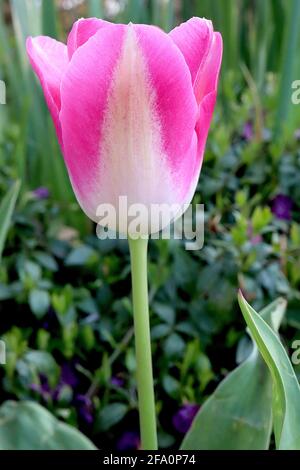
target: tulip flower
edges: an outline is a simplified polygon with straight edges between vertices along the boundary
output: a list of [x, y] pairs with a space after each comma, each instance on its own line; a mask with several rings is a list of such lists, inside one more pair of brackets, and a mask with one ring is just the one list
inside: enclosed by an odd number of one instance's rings
[[[98, 209], [101, 204], [109, 204], [118, 209], [120, 196], [127, 196], [128, 206], [142, 203], [148, 210], [152, 204], [176, 205], [181, 207], [191, 201], [198, 181], [208, 132], [215, 104], [222, 53], [222, 39], [220, 34], [214, 31], [211, 21], [194, 17], [167, 34], [155, 26], [114, 24], [95, 18], [77, 20], [70, 33], [66, 45], [48, 37], [27, 38], [27, 50], [31, 64], [41, 83], [54, 124], [73, 189], [83, 211], [95, 222], [99, 222]], [[146, 241], [142, 239], [133, 242], [127, 223], [127, 214], [120, 213], [117, 222], [109, 219], [108, 228], [128, 233], [131, 253], [137, 363], [137, 373], [142, 441], [143, 448], [156, 448], [154, 406], [147, 293], [146, 259]], [[180, 215], [178, 211], [170, 214], [170, 221]]]
[[[210, 21], [194, 18], [166, 34], [157, 27], [145, 25], [118, 25], [94, 18], [77, 20], [70, 33], [66, 45], [47, 37], [27, 38], [27, 49], [31, 64], [39, 79], [54, 123], [58, 138], [75, 194], [84, 212], [94, 221], [98, 223], [97, 209], [104, 202], [118, 208], [120, 196], [127, 196], [129, 206], [138, 203], [148, 207], [152, 204], [184, 205], [189, 203], [193, 196], [200, 172], [207, 135], [215, 104], [218, 78], [222, 53], [222, 40], [219, 33], [214, 32]], [[117, 227], [112, 220], [108, 228], [127, 232], [127, 218], [122, 213]]]

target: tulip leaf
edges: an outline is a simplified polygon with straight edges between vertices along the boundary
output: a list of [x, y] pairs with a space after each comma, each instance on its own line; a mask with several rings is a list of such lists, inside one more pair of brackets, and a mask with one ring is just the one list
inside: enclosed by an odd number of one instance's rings
[[246, 301], [240, 292], [239, 297], [239, 303], [246, 322], [257, 345], [261, 354], [269, 368], [273, 379], [273, 409], [274, 429], [277, 450], [300, 450], [300, 387], [292, 365], [284, 348], [279, 338], [268, 325]]
[[0, 450], [95, 450], [96, 448], [91, 441], [76, 429], [60, 421], [39, 404], [29, 401], [13, 402], [15, 401], [6, 401], [0, 408]]
[[12, 186], [4, 197], [1, 202], [0, 209], [0, 261], [2, 254], [6, 237], [8, 232], [11, 219], [17, 198], [20, 188], [20, 182], [16, 181], [13, 186]]
[[[263, 450], [268, 449], [272, 427], [272, 383], [271, 376], [254, 342], [252, 350], [248, 358], [222, 381], [215, 391], [200, 409], [190, 429], [184, 439], [181, 448], [183, 450]], [[261, 314], [270, 325], [276, 330], [278, 329], [284, 314], [286, 306], [285, 300], [278, 299], [263, 310]]]

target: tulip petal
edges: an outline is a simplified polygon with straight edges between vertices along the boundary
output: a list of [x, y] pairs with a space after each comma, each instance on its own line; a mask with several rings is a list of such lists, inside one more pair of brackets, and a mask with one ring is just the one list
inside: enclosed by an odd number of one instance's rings
[[67, 68], [68, 64], [67, 47], [63, 44], [55, 40], [45, 36], [39, 36], [34, 38], [30, 37], [27, 39], [26, 44], [27, 52], [32, 66], [41, 83], [47, 104], [51, 114], [57, 133], [59, 142], [62, 146], [61, 128], [59, 120], [59, 113], [61, 105], [60, 86], [63, 75]]
[[112, 23], [96, 18], [89, 18], [87, 19], [81, 18], [74, 23], [68, 37], [67, 41], [68, 55], [70, 60], [76, 50], [81, 46], [101, 28], [106, 27], [113, 26]]
[[217, 89], [220, 70], [221, 66], [223, 46], [222, 41], [222, 36], [218, 33], [214, 33], [213, 39], [208, 56], [207, 57], [202, 64], [198, 72], [194, 85], [195, 96], [199, 105], [199, 113], [197, 121], [196, 130], [198, 141], [198, 158], [201, 163], [202, 161], [207, 138], [213, 114], [217, 96]]
[[62, 105], [60, 115], [64, 145], [64, 156], [73, 188], [79, 202], [82, 208], [92, 220], [96, 221], [96, 208], [102, 202], [99, 187], [100, 182], [99, 175], [99, 164], [100, 146], [104, 116], [104, 112], [107, 106], [108, 94], [112, 82], [113, 72], [121, 52], [125, 27], [120, 25], [113, 28], [102, 28], [77, 50], [73, 56], [61, 85]]
[[194, 17], [170, 31], [169, 35], [182, 53], [190, 70], [193, 84], [194, 83], [199, 69], [201, 65], [205, 60], [208, 54], [213, 37], [213, 27], [211, 21], [201, 18]]
[[199, 108], [199, 116], [198, 121], [196, 126], [196, 130], [198, 138], [198, 153], [201, 159], [203, 155], [208, 134], [213, 113], [216, 101], [216, 93], [215, 91], [206, 95], [202, 101]]
[[196, 130], [198, 141], [198, 158], [196, 166], [198, 169], [193, 172], [196, 176], [200, 171], [208, 133], [214, 109], [216, 99], [218, 82], [222, 58], [223, 47], [221, 34], [213, 31], [213, 27], [211, 21], [199, 18], [193, 18], [185, 23], [184, 23], [172, 30], [169, 34], [172, 38], [183, 54], [191, 72], [195, 95], [199, 108]]
[[205, 148], [216, 100], [216, 92], [212, 92], [205, 96], [205, 97], [202, 101], [199, 108], [199, 114], [198, 121], [196, 126], [197, 144], [197, 156], [191, 164], [193, 167], [191, 173], [191, 177], [190, 184], [184, 198], [184, 204], [189, 204], [192, 200], [197, 187], [198, 182], [202, 166]]
[[198, 103], [201, 103], [205, 96], [209, 94], [217, 91], [218, 82], [222, 59], [223, 46], [221, 34], [217, 32], [213, 34], [213, 39], [211, 43], [209, 52], [207, 56], [201, 65], [198, 71], [194, 84], [194, 89], [196, 98]]
[[[151, 26], [137, 25], [133, 27], [136, 32], [139, 45], [145, 58], [145, 62], [148, 70], [150, 82], [156, 97], [156, 111], [161, 127], [163, 149], [168, 159], [168, 163], [174, 176], [178, 175], [182, 179], [185, 164], [190, 165], [190, 152], [194, 138], [195, 120], [197, 113], [197, 106], [194, 95], [192, 85], [188, 68], [177, 48], [167, 34], [163, 32], [158, 28]], [[176, 181], [176, 186], [181, 182]]]
[[103, 28], [81, 47], [73, 57], [62, 84], [62, 108], [60, 116], [63, 130], [64, 154], [73, 186], [82, 207], [90, 218], [97, 221], [96, 213], [98, 204], [105, 202], [117, 207], [119, 196], [128, 195], [128, 204], [141, 203], [180, 203], [190, 184], [197, 154], [197, 137], [195, 131], [197, 107], [188, 68], [182, 55], [169, 37], [157, 28], [148, 26], [130, 25], [126, 27]]

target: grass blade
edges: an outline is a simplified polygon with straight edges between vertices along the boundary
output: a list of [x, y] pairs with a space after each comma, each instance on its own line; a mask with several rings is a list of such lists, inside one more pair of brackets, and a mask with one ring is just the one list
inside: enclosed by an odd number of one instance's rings
[[0, 209], [0, 222], [1, 226], [0, 231], [0, 262], [1, 260], [2, 254], [6, 238], [9, 228], [11, 219], [19, 192], [20, 188], [20, 181], [16, 181], [5, 196], [1, 202]]
[[291, 99], [291, 86], [294, 79], [294, 73], [295, 65], [298, 53], [298, 45], [300, 17], [300, 0], [291, 0], [291, 5], [286, 33], [285, 45], [283, 51], [283, 58], [281, 78], [278, 101], [278, 111], [275, 126], [275, 138], [279, 138], [284, 124], [287, 120], [292, 106]]

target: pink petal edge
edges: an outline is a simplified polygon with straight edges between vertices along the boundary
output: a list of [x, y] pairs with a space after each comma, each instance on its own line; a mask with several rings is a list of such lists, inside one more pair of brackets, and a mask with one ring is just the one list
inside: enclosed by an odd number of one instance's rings
[[39, 79], [45, 96], [46, 101], [54, 123], [60, 145], [63, 147], [61, 128], [59, 120], [59, 113], [61, 105], [60, 86], [62, 78], [68, 66], [67, 47], [62, 43], [46, 36], [40, 36], [33, 38], [28, 36], [26, 43], [26, 47], [30, 62], [32, 67]]
[[76, 50], [84, 44], [100, 29], [106, 27], [111, 27], [115, 25], [107, 21], [101, 19], [95, 18], [81, 18], [74, 23], [68, 36], [67, 41], [68, 55], [70, 60]]
[[213, 26], [211, 21], [201, 18], [194, 17], [189, 20], [176, 27], [170, 31], [169, 35], [182, 53], [190, 70], [193, 84], [201, 65], [207, 56], [209, 51], [213, 36]]

